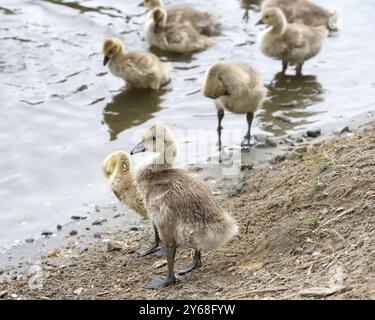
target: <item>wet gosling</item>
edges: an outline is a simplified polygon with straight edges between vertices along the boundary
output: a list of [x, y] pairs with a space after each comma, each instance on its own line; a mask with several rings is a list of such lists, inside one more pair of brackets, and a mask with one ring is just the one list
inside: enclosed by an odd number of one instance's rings
[[167, 23], [167, 14], [165, 10], [161, 8], [156, 8], [151, 13], [146, 22], [144, 33], [146, 39], [151, 46], [154, 46], [166, 51], [181, 53], [191, 53], [197, 51], [203, 50], [214, 44], [215, 42], [212, 38], [202, 35], [190, 26], [179, 23]]
[[[143, 218], [148, 218], [147, 212], [142, 199], [137, 189], [136, 184], [131, 171], [131, 161], [127, 152], [123, 151], [117, 151], [108, 155], [104, 160], [102, 166], [105, 177], [108, 178], [113, 193], [115, 194], [119, 201], [123, 203], [133, 210]], [[143, 256], [156, 251], [160, 248], [160, 240], [156, 229], [154, 226], [154, 234], [155, 238], [153, 243], [148, 247], [139, 253], [142, 257]]]
[[201, 250], [213, 250], [223, 245], [239, 232], [236, 221], [228, 214], [223, 211], [214, 198], [209, 186], [198, 178], [183, 170], [173, 168], [177, 155], [177, 143], [170, 129], [162, 124], [157, 124], [146, 130], [141, 141], [133, 150], [131, 154], [147, 151], [157, 153], [153, 160], [137, 171], [135, 179], [151, 220], [157, 227], [161, 240], [165, 248], [167, 261], [167, 277], [156, 277], [148, 284], [147, 288], [158, 288], [168, 286], [176, 281], [174, 269], [175, 254], [177, 246], [185, 246], [195, 249], [194, 258], [189, 265], [178, 272], [178, 274], [184, 274], [201, 265]]
[[302, 67], [305, 61], [315, 56], [320, 52], [324, 39], [327, 37], [328, 33], [327, 29], [323, 27], [311, 27], [301, 24], [288, 24], [285, 16], [281, 10], [277, 8], [270, 8], [262, 11], [262, 18], [257, 24], [265, 24], [269, 26], [262, 34], [260, 40], [262, 52], [267, 56], [282, 61], [282, 72], [285, 73], [289, 64], [292, 65], [296, 65], [296, 75], [302, 75]]
[[264, 0], [261, 5], [261, 10], [263, 11], [267, 9], [272, 7], [276, 7], [282, 10], [285, 15], [288, 22], [291, 23], [301, 23], [310, 26], [324, 26], [330, 30], [338, 30], [338, 12], [331, 12], [325, 8], [321, 7], [313, 2], [308, 0]]
[[172, 69], [171, 63], [167, 62], [161, 62], [157, 56], [151, 53], [139, 51], [124, 52], [124, 47], [122, 42], [120, 39], [112, 37], [105, 40], [103, 47], [104, 59], [103, 65], [109, 64], [109, 69], [112, 74], [125, 80], [128, 87], [131, 87], [143, 89], [150, 88], [155, 90], [159, 90], [163, 86], [170, 82], [170, 76]]
[[233, 63], [226, 61], [220, 61], [210, 66], [205, 75], [202, 87], [202, 91], [205, 96], [215, 100], [218, 119], [219, 146], [221, 149], [221, 132], [222, 128], [221, 123], [224, 116], [224, 109], [239, 114], [246, 114], [248, 129], [246, 134], [242, 143], [243, 146], [249, 146], [251, 137], [251, 128], [255, 111], [262, 106], [264, 100], [267, 93], [267, 90], [263, 84], [260, 75], [255, 69], [248, 65], [244, 64]]
[[[167, 23], [179, 23], [191, 26], [193, 28], [200, 33], [209, 36], [216, 32], [221, 23], [220, 21], [220, 17], [214, 14], [207, 12], [202, 12], [189, 7], [185, 7], [181, 8], [172, 9], [167, 11]], [[144, 5], [151, 10], [159, 7], [164, 9], [164, 5], [162, 0], [144, 0]]]

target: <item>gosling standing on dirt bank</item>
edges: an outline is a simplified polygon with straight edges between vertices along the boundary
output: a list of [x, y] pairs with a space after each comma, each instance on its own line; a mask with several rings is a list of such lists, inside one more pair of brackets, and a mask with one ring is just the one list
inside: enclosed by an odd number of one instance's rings
[[[200, 33], [208, 36], [216, 33], [221, 23], [220, 21], [220, 17], [214, 14], [207, 12], [202, 12], [188, 7], [179, 8], [173, 9], [167, 11], [167, 23], [178, 23], [190, 26]], [[144, 0], [144, 5], [151, 10], [159, 7], [165, 10], [163, 0]]]
[[124, 52], [124, 46], [120, 39], [112, 37], [105, 40], [103, 47], [104, 59], [103, 65], [106, 65], [109, 61], [109, 69], [112, 74], [125, 80], [128, 87], [131, 87], [143, 89], [150, 88], [155, 90], [159, 90], [163, 86], [170, 82], [170, 75], [173, 68], [170, 62], [161, 62], [157, 56], [151, 53], [138, 51]]
[[162, 124], [156, 124], [144, 132], [141, 142], [132, 150], [131, 154], [147, 151], [157, 153], [152, 162], [147, 164], [136, 172], [136, 182], [148, 212], [150, 218], [157, 228], [162, 242], [166, 250], [167, 266], [167, 277], [156, 277], [148, 284], [147, 288], [157, 288], [167, 286], [175, 282], [174, 264], [176, 249], [179, 245], [195, 249], [194, 259], [189, 265], [177, 273], [182, 274], [188, 272], [201, 265], [201, 251], [216, 249], [223, 245], [239, 232], [236, 221], [229, 215], [223, 211], [215, 200], [211, 191], [207, 184], [183, 170], [173, 168], [177, 155], [177, 143], [170, 129]]
[[[131, 161], [127, 152], [123, 151], [117, 151], [108, 155], [103, 162], [102, 166], [105, 177], [108, 178], [111, 188], [113, 192], [119, 200], [133, 210], [143, 218], [148, 218], [147, 212], [142, 199], [137, 189], [131, 170]], [[154, 242], [148, 247], [139, 253], [141, 257], [159, 250], [160, 248], [160, 239], [157, 230], [154, 225]]]
[[167, 12], [161, 8], [157, 8], [152, 11], [147, 20], [145, 25], [144, 34], [146, 39], [151, 46], [154, 46], [166, 51], [188, 54], [197, 51], [203, 50], [216, 43], [213, 39], [201, 34], [193, 28], [191, 26], [179, 23], [167, 23]]
[[296, 75], [302, 75], [302, 67], [305, 61], [317, 55], [320, 51], [324, 40], [328, 34], [326, 27], [311, 27], [301, 24], [288, 24], [284, 14], [279, 8], [270, 8], [262, 11], [262, 19], [256, 24], [265, 24], [271, 27], [263, 32], [260, 39], [261, 47], [262, 52], [267, 56], [282, 61], [282, 72], [285, 73], [289, 64], [296, 65]]
[[224, 109], [228, 110], [234, 113], [241, 114], [246, 114], [248, 129], [246, 134], [242, 143], [243, 146], [249, 146], [251, 137], [251, 128], [255, 111], [263, 104], [267, 91], [263, 84], [259, 73], [253, 68], [248, 65], [233, 63], [226, 61], [220, 61], [210, 66], [206, 73], [202, 87], [202, 91], [205, 96], [215, 100], [217, 112], [218, 120], [219, 146], [221, 146], [221, 132], [222, 128], [221, 124], [224, 116]]

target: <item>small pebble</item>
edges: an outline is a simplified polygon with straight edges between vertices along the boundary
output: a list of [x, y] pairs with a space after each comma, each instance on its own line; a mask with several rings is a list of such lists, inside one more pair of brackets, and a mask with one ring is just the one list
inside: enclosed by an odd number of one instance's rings
[[71, 216], [71, 219], [74, 220], [79, 220], [82, 218], [79, 216], [73, 216], [75, 215]]
[[97, 220], [92, 223], [92, 225], [100, 225], [108, 220], [106, 219], [100, 219], [102, 220]]
[[321, 129], [314, 129], [312, 130], [308, 130], [307, 129], [306, 134], [308, 137], [312, 137], [315, 138], [321, 135]]
[[27, 243], [33, 243], [35, 240], [36, 239], [30, 238], [29, 238], [24, 241]]
[[129, 230], [133, 231], [137, 231], [140, 229], [137, 227], [131, 227], [131, 229]]
[[101, 210], [100, 206], [98, 205], [95, 206], [95, 211], [98, 212], [102, 211]]
[[74, 230], [70, 231], [69, 235], [72, 236], [74, 236], [78, 234], [78, 231], [77, 230]]
[[6, 297], [8, 295], [8, 291], [4, 290], [5, 291], [1, 291], [0, 294], [0, 299]]
[[94, 233], [93, 236], [94, 238], [99, 239], [101, 238], [101, 234], [99, 233]]
[[62, 228], [62, 226], [58, 224], [57, 226], [57, 230], [61, 230]]
[[42, 236], [51, 236], [53, 233], [49, 231], [43, 231], [42, 234]]

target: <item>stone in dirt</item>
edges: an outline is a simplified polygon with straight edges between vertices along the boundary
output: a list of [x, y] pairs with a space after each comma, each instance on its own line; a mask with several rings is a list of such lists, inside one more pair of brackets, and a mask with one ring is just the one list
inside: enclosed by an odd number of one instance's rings
[[108, 220], [106, 219], [99, 219], [101, 220], [97, 220], [92, 223], [92, 225], [100, 225]]
[[321, 135], [321, 129], [311, 129], [313, 130], [308, 130], [306, 131], [306, 135], [309, 137], [315, 138]]
[[50, 236], [54, 233], [49, 231], [44, 231], [40, 234], [42, 234], [42, 236]]
[[61, 230], [62, 228], [62, 226], [58, 224], [57, 226], [57, 230]]
[[153, 264], [153, 268], [158, 269], [156, 268], [160, 268], [166, 265], [167, 265], [167, 260], [159, 260], [161, 261], [157, 261]]
[[76, 295], [79, 295], [77, 296], [81, 295], [84, 290], [85, 289], [81, 287], [79, 288], [73, 291], [75, 292], [72, 292]]
[[24, 241], [27, 243], [33, 243], [35, 240], [36, 239], [30, 238], [29, 238]]
[[3, 291], [1, 291], [0, 294], [0, 299], [1, 299], [7, 296], [9, 292], [5, 290]]
[[70, 231], [69, 235], [72, 236], [74, 236], [78, 234], [78, 231], [77, 230], [74, 230]]

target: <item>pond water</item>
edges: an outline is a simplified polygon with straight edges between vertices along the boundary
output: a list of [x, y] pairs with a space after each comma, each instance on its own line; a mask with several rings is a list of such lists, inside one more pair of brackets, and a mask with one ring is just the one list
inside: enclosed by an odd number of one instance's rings
[[[216, 125], [216, 112], [212, 101], [203, 97], [199, 91], [204, 73], [210, 64], [222, 58], [249, 63], [257, 68], [269, 90], [269, 95], [263, 109], [257, 112], [253, 127], [253, 134], [280, 136], [294, 133], [313, 126], [322, 127], [339, 119], [345, 119], [374, 109], [375, 97], [375, 34], [372, 29], [375, 4], [372, 0], [337, 0], [317, 2], [331, 8], [340, 8], [343, 16], [342, 29], [328, 37], [321, 54], [305, 64], [303, 78], [295, 78], [293, 69], [286, 78], [279, 75], [281, 64], [262, 55], [257, 40], [260, 30], [254, 24], [259, 18], [258, 1], [220, 0], [165, 1], [167, 7], [187, 5], [205, 11], [213, 11], [223, 16], [222, 34], [216, 37], [217, 44], [209, 49], [189, 57], [167, 54], [154, 50], [162, 59], [172, 61], [175, 68], [172, 83], [160, 92], [126, 90], [123, 81], [110, 75], [102, 63], [102, 40], [108, 36], [118, 36], [123, 40], [126, 47], [133, 50], [150, 50], [142, 35], [146, 9], [138, 5], [142, 0], [65, 0], [0, 0], [0, 7], [0, 220], [0, 245], [33, 236], [45, 229], [54, 229], [56, 224], [69, 220], [70, 216], [90, 211], [95, 204], [107, 204], [115, 200], [101, 172], [101, 162], [109, 152], [119, 149], [129, 150], [134, 146], [141, 131], [156, 121], [165, 121], [170, 127], [191, 133], [187, 136], [178, 135], [180, 145], [186, 149], [178, 165], [206, 162], [207, 147], [200, 148], [202, 135], [192, 129], [204, 129], [215, 135]], [[223, 122], [224, 130], [241, 129], [244, 135], [246, 128], [245, 117], [227, 113]], [[213, 144], [207, 152], [215, 154], [217, 146]], [[135, 157], [135, 163], [139, 162], [142, 157]]]

